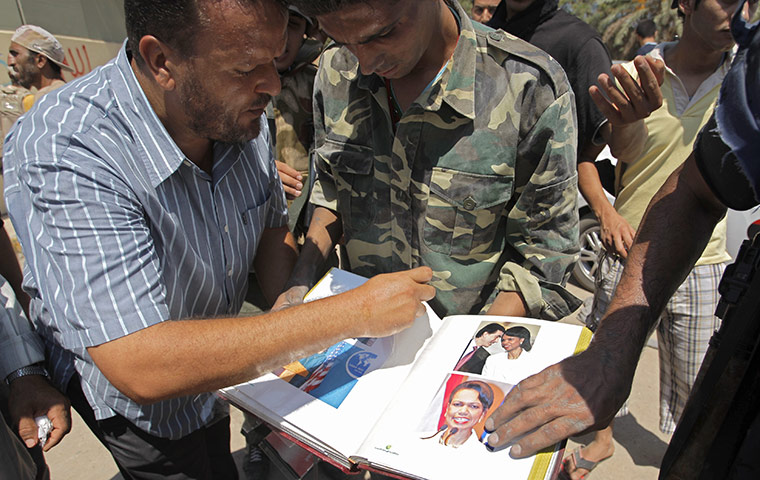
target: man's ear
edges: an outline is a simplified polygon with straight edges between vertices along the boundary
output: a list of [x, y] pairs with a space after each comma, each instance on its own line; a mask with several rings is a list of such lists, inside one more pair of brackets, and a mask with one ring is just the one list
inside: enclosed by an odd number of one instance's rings
[[36, 53], [34, 59], [35, 66], [40, 70], [43, 70], [49, 61], [49, 59], [44, 55], [40, 53]]
[[694, 6], [695, 3], [694, 0], [679, 0], [679, 8], [684, 15], [691, 15], [695, 9]]
[[162, 88], [166, 90], [173, 90], [175, 87], [175, 71], [176, 65], [169, 60], [171, 56], [172, 51], [168, 45], [151, 35], [146, 35], [141, 38], [138, 46], [140, 54], [144, 62], [145, 73], [152, 77], [157, 84]]

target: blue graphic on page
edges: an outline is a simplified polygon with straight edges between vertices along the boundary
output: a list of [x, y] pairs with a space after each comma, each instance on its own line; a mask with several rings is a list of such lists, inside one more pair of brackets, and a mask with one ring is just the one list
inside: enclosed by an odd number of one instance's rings
[[312, 396], [335, 408], [339, 407], [362, 376], [382, 366], [390, 353], [392, 342], [388, 339], [354, 339], [340, 342], [323, 351], [300, 360], [301, 373], [293, 377], [289, 383]]

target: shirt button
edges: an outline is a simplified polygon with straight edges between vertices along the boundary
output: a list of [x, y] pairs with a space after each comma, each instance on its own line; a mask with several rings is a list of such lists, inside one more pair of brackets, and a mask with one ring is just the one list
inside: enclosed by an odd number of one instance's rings
[[224, 228], [225, 233], [229, 233], [229, 229], [228, 225], [225, 225]]
[[502, 33], [501, 33], [497, 31], [493, 31], [488, 34], [491, 39], [497, 41], [502, 40], [503, 36]]
[[228, 276], [231, 277], [232, 277], [233, 273], [233, 270], [230, 268], [227, 273], [228, 273]]
[[463, 202], [463, 206], [465, 210], [471, 211], [474, 210], [477, 205], [477, 203], [473, 197], [472, 196], [468, 196]]

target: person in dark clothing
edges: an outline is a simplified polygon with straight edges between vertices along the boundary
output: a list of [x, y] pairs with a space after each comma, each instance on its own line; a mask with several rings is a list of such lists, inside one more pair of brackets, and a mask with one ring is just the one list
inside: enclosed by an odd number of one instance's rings
[[472, 344], [472, 349], [464, 354], [455, 367], [455, 370], [464, 372], [481, 374], [486, 361], [491, 354], [486, 348], [491, 346], [498, 340], [500, 340], [505, 330], [504, 326], [498, 323], [489, 323], [478, 331]]
[[578, 120], [578, 152], [582, 153], [592, 144], [598, 129], [606, 120], [593, 103], [588, 93], [588, 86], [596, 84], [598, 75], [602, 73], [609, 73], [611, 65], [610, 55], [596, 30], [578, 18], [558, 8], [558, 0], [535, 0], [529, 4], [512, 0], [502, 0], [488, 24], [491, 28], [501, 29], [526, 41], [550, 54], [564, 69], [575, 95]]
[[639, 22], [635, 30], [635, 34], [640, 47], [636, 52], [635, 56], [645, 55], [655, 48], [657, 45], [655, 38], [657, 32], [655, 23], [650, 19], [645, 19]]
[[603, 73], [609, 74], [612, 63], [609, 53], [597, 31], [578, 18], [558, 8], [558, 0], [536, 0], [529, 2], [514, 0], [502, 0], [488, 25], [494, 28], [502, 29], [540, 48], [551, 55], [564, 69], [575, 96], [578, 125], [578, 175], [579, 189], [601, 225], [602, 241], [607, 249], [626, 242], [631, 243], [635, 232], [630, 226], [612, 207], [605, 195], [599, 171], [594, 161], [603, 148], [610, 130], [605, 118], [591, 99], [588, 92], [589, 87], [597, 84], [599, 75]]

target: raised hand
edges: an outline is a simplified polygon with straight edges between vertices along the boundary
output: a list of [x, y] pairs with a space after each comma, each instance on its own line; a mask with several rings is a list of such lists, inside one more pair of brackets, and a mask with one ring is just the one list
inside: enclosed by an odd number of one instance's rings
[[621, 65], [612, 65], [612, 73], [621, 86], [618, 86], [607, 74], [601, 74], [598, 79], [601, 87], [593, 86], [588, 89], [593, 100], [599, 109], [607, 118], [613, 126], [620, 126], [627, 125], [647, 117], [655, 110], [661, 106], [663, 101], [660, 86], [664, 82], [665, 65], [661, 60], [648, 56], [637, 56], [634, 60], [634, 64], [639, 76], [639, 81], [635, 80]]

